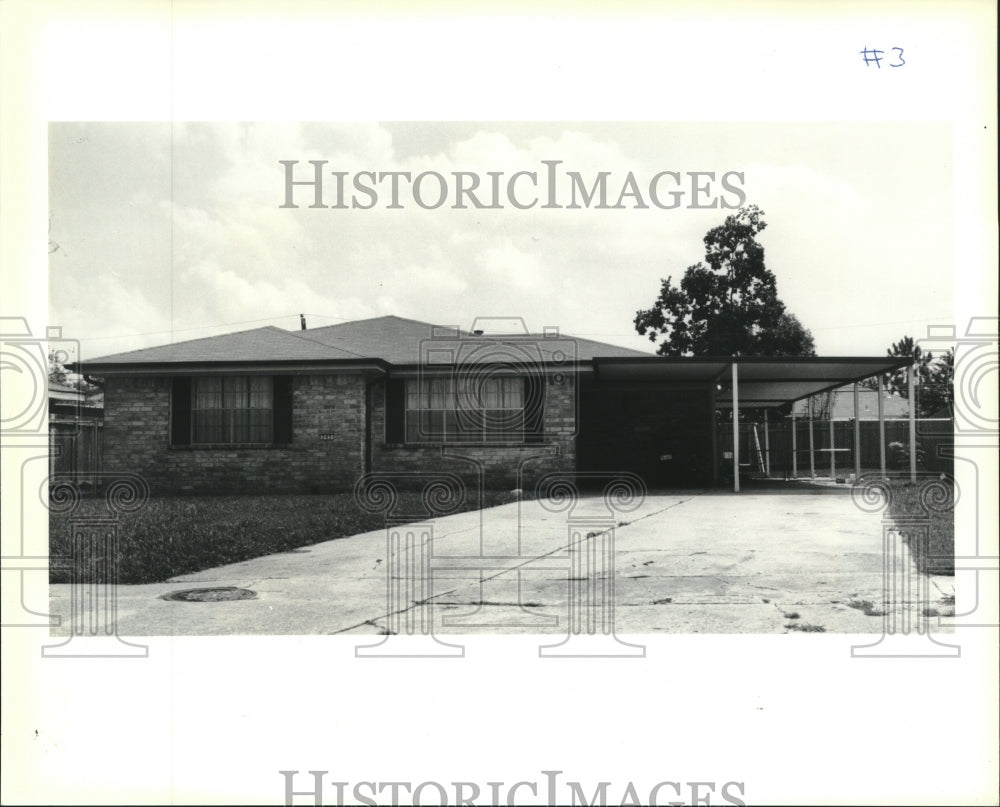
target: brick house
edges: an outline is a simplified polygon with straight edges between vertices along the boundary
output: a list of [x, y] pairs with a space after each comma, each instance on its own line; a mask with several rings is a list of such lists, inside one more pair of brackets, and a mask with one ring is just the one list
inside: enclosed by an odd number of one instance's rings
[[387, 316], [292, 332], [269, 327], [133, 351], [81, 362], [73, 369], [105, 379], [104, 468], [141, 474], [155, 493], [268, 492], [314, 492], [350, 489], [361, 475], [373, 471], [409, 472], [446, 471], [496, 487], [527, 486], [546, 472], [634, 472], [651, 485], [704, 485], [720, 479], [715, 423], [717, 410], [740, 406], [773, 407], [899, 366], [893, 359], [738, 359], [743, 380], [738, 402], [733, 402], [734, 359], [672, 359], [555, 332], [490, 335]]

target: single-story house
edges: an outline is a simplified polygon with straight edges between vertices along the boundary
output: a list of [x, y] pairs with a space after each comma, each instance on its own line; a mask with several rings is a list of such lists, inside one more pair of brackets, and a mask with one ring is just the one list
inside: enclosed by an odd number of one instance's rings
[[771, 408], [903, 366], [893, 358], [669, 358], [547, 330], [542, 333], [487, 334], [478, 329], [445, 328], [392, 315], [306, 330], [290, 331], [268, 327], [148, 348], [80, 362], [71, 369], [103, 378], [105, 394], [105, 468], [142, 474], [154, 492], [305, 492], [349, 489], [367, 472], [451, 472], [496, 487], [528, 486], [548, 471], [636, 473], [650, 486], [707, 485], [722, 480], [716, 411], [744, 407]]

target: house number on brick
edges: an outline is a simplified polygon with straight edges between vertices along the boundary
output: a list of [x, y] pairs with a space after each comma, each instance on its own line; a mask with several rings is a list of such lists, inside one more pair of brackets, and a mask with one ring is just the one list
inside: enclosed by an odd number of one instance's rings
[[333, 433], [319, 433], [319, 440], [333, 440], [335, 436]]

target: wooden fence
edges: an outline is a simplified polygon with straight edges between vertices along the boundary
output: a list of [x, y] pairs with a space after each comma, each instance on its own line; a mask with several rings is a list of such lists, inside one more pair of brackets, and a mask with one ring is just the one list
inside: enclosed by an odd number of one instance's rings
[[50, 418], [49, 428], [50, 456], [49, 466], [50, 476], [58, 475], [70, 479], [83, 487], [95, 487], [100, 473], [103, 469], [103, 423], [99, 421], [56, 420]]

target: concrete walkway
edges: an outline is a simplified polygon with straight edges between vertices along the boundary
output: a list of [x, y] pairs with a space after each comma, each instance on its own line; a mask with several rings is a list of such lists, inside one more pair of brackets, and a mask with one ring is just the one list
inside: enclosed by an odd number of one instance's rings
[[[118, 587], [118, 633], [122, 636], [259, 634], [285, 635], [409, 633], [420, 629], [422, 619], [438, 634], [485, 633], [565, 634], [573, 628], [589, 632], [612, 621], [617, 634], [686, 633], [782, 633], [796, 630], [856, 633], [882, 633], [883, 569], [881, 516], [858, 510], [845, 489], [728, 493], [711, 492], [651, 493], [634, 511], [610, 510], [601, 496], [581, 498], [572, 509], [559, 510], [560, 503], [529, 501], [437, 519], [431, 537], [411, 526], [412, 549], [389, 548], [385, 531], [362, 534], [184, 576], [162, 584]], [[891, 616], [919, 621], [927, 604], [945, 613], [954, 578], [930, 578], [930, 600], [894, 603]], [[213, 602], [169, 601], [161, 597], [171, 592], [208, 587], [240, 587], [257, 593], [254, 599]], [[50, 585], [51, 613], [69, 615], [69, 585]], [[897, 571], [913, 568], [906, 555], [896, 559]], [[52, 635], [68, 635], [67, 619]], [[419, 573], [424, 560], [432, 572]]]

